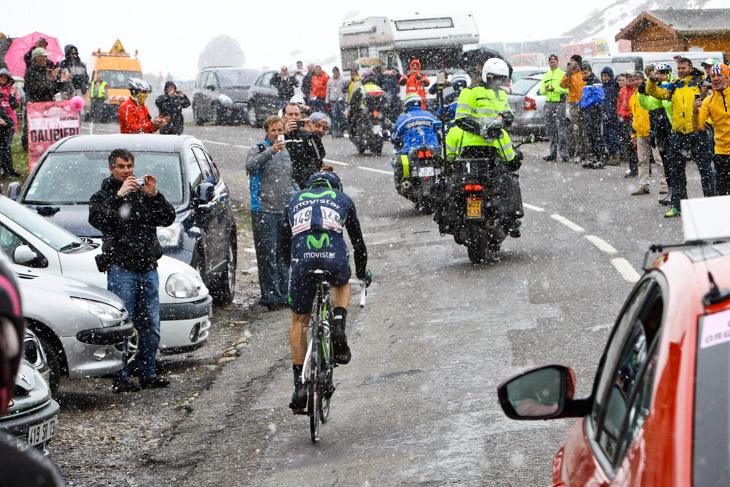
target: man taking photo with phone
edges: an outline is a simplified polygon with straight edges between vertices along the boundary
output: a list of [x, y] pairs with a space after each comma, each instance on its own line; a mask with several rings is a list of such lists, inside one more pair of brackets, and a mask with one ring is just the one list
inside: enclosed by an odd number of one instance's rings
[[301, 109], [297, 103], [288, 103], [283, 107], [284, 134], [287, 141], [287, 149], [291, 157], [293, 177], [300, 189], [304, 189], [308, 183], [309, 177], [320, 170], [332, 170], [331, 166], [324, 165], [325, 151], [321, 136], [317, 135], [314, 123], [310, 120], [302, 118]]

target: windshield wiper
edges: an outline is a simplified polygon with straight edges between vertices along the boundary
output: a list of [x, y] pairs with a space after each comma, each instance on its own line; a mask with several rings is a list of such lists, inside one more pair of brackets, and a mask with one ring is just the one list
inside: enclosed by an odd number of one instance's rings
[[75, 249], [84, 245], [80, 242], [73, 242], [69, 244], [64, 246], [59, 249], [59, 252], [62, 252], [70, 250]]

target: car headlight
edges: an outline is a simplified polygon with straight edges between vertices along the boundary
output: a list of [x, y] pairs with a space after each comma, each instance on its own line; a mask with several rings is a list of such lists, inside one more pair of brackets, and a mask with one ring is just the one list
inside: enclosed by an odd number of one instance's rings
[[223, 105], [229, 107], [234, 105], [233, 101], [229, 96], [222, 94], [221, 93], [218, 97], [218, 101]]
[[202, 283], [195, 276], [179, 273], [174, 273], [168, 277], [165, 287], [167, 294], [175, 298], [193, 298], [199, 296]]
[[175, 247], [179, 245], [183, 228], [182, 223], [175, 223], [167, 227], [158, 227], [156, 231], [158, 239], [162, 247]]
[[121, 310], [111, 305], [97, 301], [90, 300], [76, 297], [71, 297], [71, 300], [78, 306], [89, 313], [105, 322], [114, 322], [126, 320], [128, 315], [125, 309]]

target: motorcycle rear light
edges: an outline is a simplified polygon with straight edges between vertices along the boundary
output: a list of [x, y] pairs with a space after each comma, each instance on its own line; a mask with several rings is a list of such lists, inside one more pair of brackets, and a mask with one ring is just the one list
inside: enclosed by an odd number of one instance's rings
[[376, 119], [378, 117], [379, 113], [379, 111], [375, 110], [373, 111], [373, 115]]
[[536, 110], [537, 108], [536, 104], [536, 100], [533, 99], [529, 97], [525, 97], [523, 109], [526, 111], [532, 110]]
[[464, 190], [467, 191], [480, 191], [483, 189], [482, 185], [478, 184], [468, 184], [464, 186]]
[[430, 150], [426, 150], [428, 151], [425, 151], [425, 157], [428, 158], [432, 157], [432, 154]]
[[426, 180], [430, 180], [432, 178], [430, 177], [425, 177], [422, 179]]
[[422, 159], [422, 158], [426, 157], [424, 155], [424, 151], [418, 151], [418, 158]]

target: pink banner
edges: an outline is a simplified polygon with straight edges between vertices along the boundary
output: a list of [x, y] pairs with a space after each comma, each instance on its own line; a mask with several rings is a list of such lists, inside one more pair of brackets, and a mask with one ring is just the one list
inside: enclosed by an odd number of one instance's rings
[[28, 127], [29, 168], [32, 172], [35, 165], [43, 154], [51, 145], [65, 137], [80, 134], [80, 113], [70, 108], [70, 100], [49, 102], [27, 103]]

